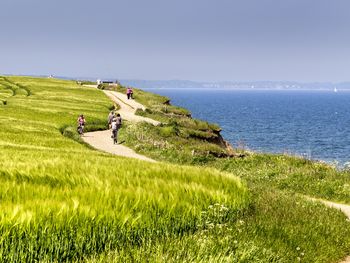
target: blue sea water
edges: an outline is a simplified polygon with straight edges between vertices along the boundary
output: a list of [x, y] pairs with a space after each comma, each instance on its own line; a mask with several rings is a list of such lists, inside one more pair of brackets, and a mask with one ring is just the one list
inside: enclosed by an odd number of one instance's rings
[[255, 151], [263, 152], [296, 154], [312, 159], [323, 160], [329, 162], [337, 162], [341, 165], [350, 160], [350, 92], [312, 91], [251, 91], [196, 89], [148, 89], [153, 92], [170, 97], [172, 104], [184, 107], [191, 111], [193, 117], [219, 124], [223, 128], [222, 135], [234, 146], [240, 145]]

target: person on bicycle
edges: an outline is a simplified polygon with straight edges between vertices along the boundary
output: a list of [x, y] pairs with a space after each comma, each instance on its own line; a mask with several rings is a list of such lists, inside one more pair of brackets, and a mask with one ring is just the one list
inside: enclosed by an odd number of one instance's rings
[[85, 119], [84, 115], [82, 113], [78, 118], [77, 122], [78, 124], [78, 130], [79, 134], [81, 134], [82, 135], [84, 131], [84, 127], [86, 122]]

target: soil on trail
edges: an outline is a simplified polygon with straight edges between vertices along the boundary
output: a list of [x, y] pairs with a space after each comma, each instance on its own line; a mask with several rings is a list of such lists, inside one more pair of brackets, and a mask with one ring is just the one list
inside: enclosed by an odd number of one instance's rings
[[339, 210], [343, 212], [349, 219], [350, 221], [350, 205], [346, 205], [332, 202], [323, 200], [321, 202], [328, 206]]
[[151, 162], [155, 162], [156, 161], [147, 157], [136, 153], [131, 149], [121, 144], [115, 144], [113, 143], [113, 139], [111, 137], [111, 130], [106, 130], [104, 131], [99, 131], [86, 133], [82, 138], [85, 142], [89, 144], [93, 147], [99, 150], [113, 154], [125, 157], [128, 157], [137, 159]]
[[[111, 130], [101, 131], [91, 132], [85, 133], [82, 139], [96, 149], [113, 154], [120, 156], [133, 158], [147, 161], [151, 162], [155, 162], [155, 160], [142, 155], [136, 153], [131, 149], [123, 145], [119, 144], [114, 144], [110, 134], [112, 134]], [[145, 107], [141, 104], [132, 99], [128, 100], [125, 94], [113, 91], [104, 91], [105, 94], [114, 102], [120, 106], [118, 112], [121, 116], [123, 120], [126, 120], [134, 122], [146, 122], [150, 123], [155, 126], [161, 123], [152, 119], [140, 116], [135, 115], [136, 109], [145, 109]]]
[[118, 113], [120, 113], [122, 118], [130, 121], [137, 122], [147, 122], [152, 124], [156, 126], [161, 124], [159, 123], [161, 122], [149, 118], [136, 115], [135, 114], [136, 110], [139, 109], [145, 110], [145, 106], [137, 102], [133, 99], [127, 99], [126, 95], [119, 92], [113, 91], [104, 90], [104, 93], [114, 102], [119, 105], [120, 105], [120, 110], [119, 108]]

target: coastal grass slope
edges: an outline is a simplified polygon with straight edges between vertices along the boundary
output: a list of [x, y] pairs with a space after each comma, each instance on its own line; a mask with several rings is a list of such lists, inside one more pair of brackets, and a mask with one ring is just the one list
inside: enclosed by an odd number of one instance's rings
[[[173, 111], [168, 98], [143, 91], [134, 88], [135, 98], [149, 107], [144, 111], [139, 111], [138, 114], [159, 120], [164, 124], [158, 127], [153, 127], [145, 123], [131, 124], [121, 131], [121, 138], [125, 140], [128, 145], [140, 153], [155, 159], [181, 164], [188, 164], [203, 167], [214, 167], [219, 170], [228, 172], [245, 180], [249, 186], [252, 198], [250, 209], [240, 220], [244, 223], [238, 228], [234, 225], [224, 227], [222, 240], [229, 240], [224, 244], [218, 241], [220, 234], [214, 235], [212, 246], [216, 248], [217, 253], [214, 261], [222, 260], [242, 262], [292, 262], [296, 261], [311, 262], [334, 262], [350, 254], [350, 228], [349, 219], [341, 212], [328, 208], [321, 204], [310, 201], [309, 197], [321, 198], [350, 204], [350, 172], [345, 170], [341, 171], [326, 164], [286, 155], [262, 154], [245, 151], [241, 149], [234, 149], [232, 154], [228, 154], [229, 148], [222, 140], [214, 140], [210, 134], [220, 136], [216, 132], [220, 130], [216, 125], [191, 118], [190, 113], [186, 110], [177, 109]], [[196, 261], [201, 261], [202, 255], [205, 260], [213, 260], [209, 255], [200, 253], [201, 249], [197, 247], [196, 252], [178, 251], [177, 256], [181, 255], [188, 260], [193, 256]], [[201, 134], [193, 136], [188, 130], [199, 130]], [[165, 257], [169, 260], [172, 256], [160, 253], [159, 258]], [[118, 91], [125, 91], [124, 87], [118, 86]], [[243, 256], [239, 256], [239, 251], [244, 251]], [[202, 136], [203, 131], [210, 136]], [[205, 235], [209, 240], [211, 235]], [[237, 245], [231, 245], [235, 240]], [[116, 255], [117, 260], [122, 255]], [[189, 246], [184, 242], [183, 247]]]
[[7, 77], [10, 82], [27, 87], [31, 92], [31, 96], [12, 96], [7, 98], [7, 104], [0, 107], [0, 258], [2, 262], [66, 262], [79, 261], [117, 249], [121, 253], [127, 253], [147, 243], [162, 239], [170, 240], [193, 234], [203, 228], [204, 213], [215, 203], [225, 206], [224, 214], [213, 218], [222, 223], [236, 220], [239, 213], [249, 206], [249, 197], [247, 189], [237, 177], [212, 169], [203, 169], [167, 164], [152, 164], [136, 160], [121, 158], [95, 151], [76, 140], [74, 128], [78, 114], [86, 114], [88, 129], [98, 129], [106, 126], [106, 119], [112, 104], [101, 91], [81, 87], [74, 82], [51, 79], [43, 79], [24, 77]]
[[[125, 143], [139, 152], [166, 163], [150, 163], [113, 156], [93, 150], [81, 141], [75, 130], [76, 117], [80, 114], [87, 116], [87, 130], [105, 129], [108, 111], [114, 107], [107, 97], [97, 89], [85, 88], [72, 81], [23, 77], [6, 77], [9, 81], [28, 88], [32, 95], [12, 96], [6, 97], [7, 103], [0, 106], [0, 258], [6, 262], [194, 262], [336, 262], [350, 254], [350, 224], [347, 218], [340, 212], [309, 200], [304, 195], [326, 197], [330, 199], [347, 201], [346, 184], [348, 180], [346, 172], [340, 173], [326, 165], [286, 156], [245, 153], [244, 158], [234, 158], [220, 138], [218, 126], [190, 118], [188, 110], [172, 106], [161, 97], [135, 90], [135, 96], [150, 109], [140, 113], [159, 120], [164, 124], [159, 127], [152, 127], [144, 123], [124, 123], [120, 134]], [[345, 189], [343, 194], [321, 189], [336, 189], [331, 180], [339, 176], [338, 183]], [[315, 184], [319, 179], [323, 180], [320, 188]], [[299, 179], [300, 184], [292, 179]]]
[[[281, 154], [262, 154], [241, 150], [238, 146], [235, 150], [236, 156], [245, 158], [227, 158], [227, 148], [218, 137], [220, 129], [217, 125], [191, 118], [188, 110], [177, 107], [170, 105], [170, 99], [137, 89], [135, 97], [146, 104], [148, 108], [144, 111], [139, 111], [138, 113], [161, 121], [164, 125], [160, 127], [152, 127], [144, 123], [133, 124], [122, 130], [121, 137], [131, 146], [141, 153], [146, 154], [155, 159], [177, 163], [207, 166], [230, 172], [248, 181], [252, 185], [262, 185], [311, 196], [350, 204], [350, 169], [338, 170], [330, 165], [319, 161], [313, 161], [298, 157]], [[119, 90], [124, 91], [123, 87], [118, 87]], [[168, 108], [167, 112], [164, 108]]]

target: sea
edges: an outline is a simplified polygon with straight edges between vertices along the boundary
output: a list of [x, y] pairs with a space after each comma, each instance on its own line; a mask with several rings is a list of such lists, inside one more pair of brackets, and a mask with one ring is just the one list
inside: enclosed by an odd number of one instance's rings
[[169, 97], [173, 105], [181, 106], [190, 110], [194, 118], [198, 118], [221, 126], [223, 137], [235, 147], [243, 148], [258, 152], [271, 153], [282, 153], [300, 156], [308, 159], [325, 161], [340, 166], [349, 166], [350, 156], [350, 92], [317, 90], [311, 91], [264, 90], [188, 89], [184, 88], [178, 89], [163, 88], [165, 89], [146, 89], [152, 92]]

